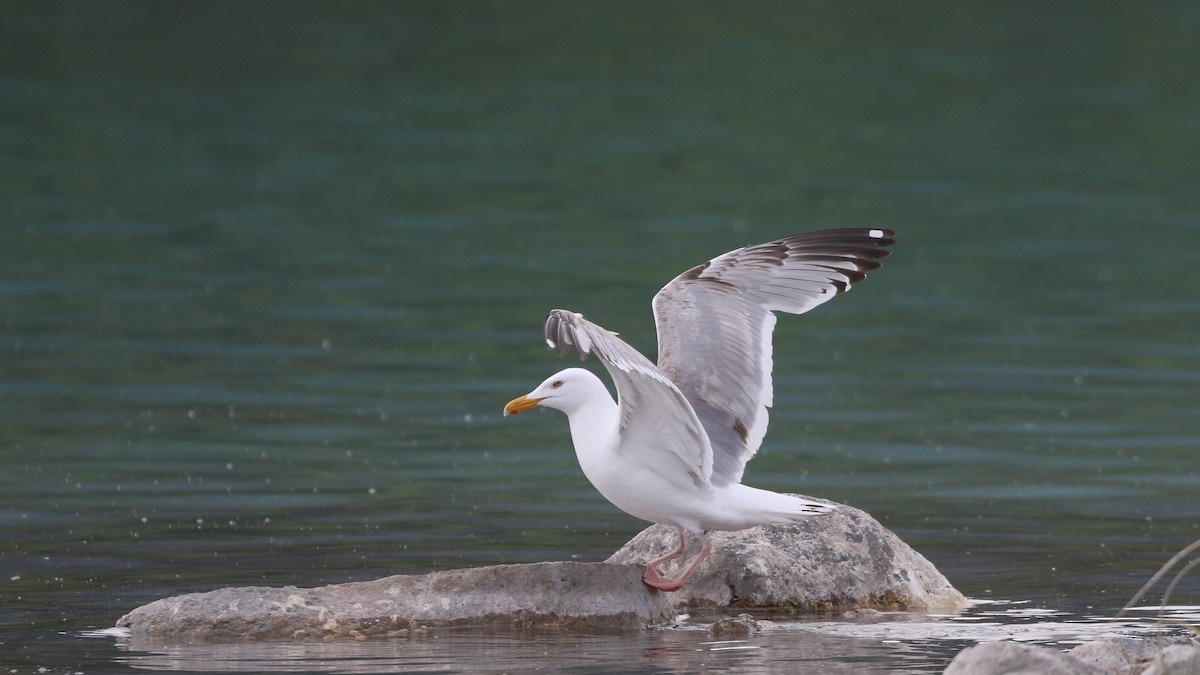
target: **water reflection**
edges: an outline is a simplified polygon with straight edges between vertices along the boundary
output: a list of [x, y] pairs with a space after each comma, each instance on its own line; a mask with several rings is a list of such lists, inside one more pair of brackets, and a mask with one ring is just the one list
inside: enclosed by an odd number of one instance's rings
[[777, 630], [746, 640], [713, 640], [702, 630], [675, 630], [612, 636], [554, 635], [495, 635], [463, 630], [453, 631], [439, 630], [429, 636], [402, 641], [284, 645], [260, 643], [228, 646], [123, 644], [126, 654], [117, 658], [122, 663], [144, 669], [250, 672], [291, 672], [311, 670], [344, 673], [396, 672], [565, 670], [571, 672], [690, 672], [723, 671], [759, 673], [776, 672], [782, 667], [791, 672], [893, 672], [898, 669], [919, 672], [933, 668], [933, 654], [872, 640]]
[[[470, 629], [437, 629], [408, 639], [353, 642], [223, 644], [165, 644], [135, 640], [116, 630], [91, 633], [90, 638], [116, 639], [121, 652], [116, 661], [139, 669], [208, 672], [290, 672], [313, 671], [339, 673], [567, 670], [571, 672], [671, 672], [818, 673], [890, 672], [939, 673], [948, 659], [961, 648], [983, 641], [1006, 640], [1069, 647], [1108, 636], [1147, 640], [1181, 633], [1178, 627], [1141, 619], [1072, 618], [1069, 612], [1034, 608], [1025, 603], [978, 601], [970, 609], [955, 615], [867, 612], [836, 620], [781, 621], [758, 620], [763, 631], [742, 639], [713, 639], [702, 616], [668, 629], [609, 635], [511, 632]], [[1173, 606], [1163, 618], [1195, 622], [1200, 615], [1200, 606]]]

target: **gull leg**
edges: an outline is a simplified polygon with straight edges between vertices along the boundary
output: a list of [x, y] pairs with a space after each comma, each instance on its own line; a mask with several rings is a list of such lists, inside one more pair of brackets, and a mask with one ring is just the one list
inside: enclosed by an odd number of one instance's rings
[[678, 546], [676, 550], [663, 556], [652, 560], [647, 563], [648, 568], [658, 567], [657, 565], [673, 560], [683, 555], [686, 551], [686, 544], [685, 533], [682, 528], [677, 528]]
[[643, 578], [644, 583], [661, 591], [666, 592], [675, 591], [682, 587], [711, 551], [712, 542], [705, 534], [701, 533], [702, 547], [700, 552], [688, 567], [679, 577], [673, 578], [663, 577], [656, 568], [657, 565], [679, 557], [686, 551], [686, 542], [682, 528], [678, 529], [680, 543], [679, 548], [674, 552], [648, 562]]
[[679, 543], [677, 549], [667, 554], [652, 560], [647, 563], [646, 570], [643, 577], [644, 582], [653, 587], [659, 588], [663, 585], [669, 585], [673, 580], [664, 577], [657, 571], [657, 566], [661, 564], [677, 558], [683, 555], [686, 551], [686, 542], [684, 530], [681, 528], [677, 528], [677, 532]]

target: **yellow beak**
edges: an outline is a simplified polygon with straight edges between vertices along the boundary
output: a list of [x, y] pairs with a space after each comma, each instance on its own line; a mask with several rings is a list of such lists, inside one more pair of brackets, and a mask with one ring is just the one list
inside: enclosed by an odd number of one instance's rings
[[521, 412], [537, 407], [542, 399], [540, 398], [529, 398], [526, 396], [521, 396], [511, 401], [505, 405], [503, 412], [504, 416], [515, 415]]

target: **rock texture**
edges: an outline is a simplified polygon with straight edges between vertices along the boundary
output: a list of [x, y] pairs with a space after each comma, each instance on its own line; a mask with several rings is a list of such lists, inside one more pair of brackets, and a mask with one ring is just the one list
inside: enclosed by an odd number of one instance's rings
[[1043, 647], [1011, 642], [990, 642], [976, 645], [959, 652], [944, 671], [944, 675], [998, 675], [1023, 673], [1043, 675], [1097, 675], [1100, 671], [1062, 651]]
[[641, 567], [591, 563], [549, 562], [452, 570], [424, 575], [386, 577], [375, 581], [339, 584], [310, 589], [255, 587], [229, 588], [162, 599], [136, 609], [118, 620], [118, 627], [127, 627], [135, 637], [177, 641], [228, 641], [232, 640], [364, 638], [407, 635], [437, 626], [460, 625], [485, 625], [516, 628], [637, 629], [668, 622], [677, 616], [668, 598], [641, 583]]
[[864, 512], [844, 506], [833, 513], [791, 525], [755, 528], [735, 533], [716, 533], [714, 551], [685, 588], [668, 595], [649, 588], [641, 582], [645, 561], [676, 545], [674, 530], [658, 526], [647, 529], [604, 563], [553, 562], [463, 569], [314, 588], [230, 588], [163, 599], [132, 611], [117, 622], [136, 638], [175, 641], [364, 638], [407, 635], [433, 627], [455, 625], [564, 628], [592, 630], [639, 629], [671, 622], [680, 606], [759, 608], [795, 614], [827, 614], [866, 608], [890, 610], [956, 610], [968, 603], [931, 564]]
[[1194, 641], [1190, 644], [1177, 644], [1164, 647], [1154, 658], [1148, 661], [1146, 669], [1140, 672], [1144, 675], [1200, 675], [1200, 643]]
[[[764, 526], [741, 531], [712, 533], [713, 551], [685, 587], [670, 595], [678, 607], [764, 608], [791, 614], [835, 614], [858, 609], [917, 611], [956, 611], [969, 603], [932, 564], [863, 511], [844, 505], [832, 513], [781, 526]], [[657, 525], [642, 532], [606, 561], [610, 563], [628, 564], [641, 563], [675, 548], [677, 537], [673, 528]], [[665, 574], [674, 575], [680, 562], [672, 569], [661, 569]]]
[[1071, 657], [1088, 665], [1096, 672], [1117, 674], [1130, 673], [1140, 673], [1142, 669], [1133, 670], [1139, 662], [1152, 658], [1155, 652], [1153, 641], [1131, 638], [1107, 638], [1082, 644], [1068, 652]]
[[1154, 639], [1109, 638], [1077, 646], [1068, 652], [1053, 648], [1009, 642], [993, 642], [976, 645], [960, 652], [944, 671], [944, 675], [1008, 675], [1022, 673], [1045, 675], [1200, 675], [1200, 644], [1193, 641], [1174, 644], [1161, 644]]
[[716, 639], [730, 639], [745, 638], [762, 630], [762, 624], [754, 619], [750, 614], [742, 613], [737, 616], [725, 617], [718, 620], [711, 624], [707, 630], [709, 637]]

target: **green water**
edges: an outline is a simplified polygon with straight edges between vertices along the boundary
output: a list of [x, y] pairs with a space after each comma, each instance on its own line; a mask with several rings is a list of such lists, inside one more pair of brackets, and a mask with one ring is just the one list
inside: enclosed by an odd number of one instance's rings
[[[567, 364], [543, 349], [540, 324], [551, 307], [579, 310], [653, 356], [649, 297], [676, 273], [731, 248], [824, 227], [887, 227], [899, 231], [893, 257], [854, 292], [802, 317], [781, 317], [775, 340], [775, 406], [764, 450], [747, 468], [746, 483], [834, 499], [865, 509], [928, 557], [969, 597], [1018, 603], [1084, 624], [1113, 613], [1174, 552], [1200, 536], [1200, 170], [1199, 7], [1188, 3], [469, 3], [8, 3], [0, 33], [0, 662], [17, 672], [211, 668], [212, 654], [141, 654], [79, 633], [108, 626], [131, 607], [168, 595], [240, 584], [311, 585], [465, 566], [556, 559], [601, 560], [644, 526], [605, 503], [577, 471], [564, 419], [553, 412], [501, 419], [501, 405]], [[879, 639], [838, 640], [810, 655], [780, 636], [749, 644], [755, 656], [729, 660], [682, 633], [545, 646], [506, 636], [364, 655], [373, 664], [415, 671], [501, 651], [498, 668], [673, 669], [940, 668], [971, 634], [905, 640], [902, 655]], [[312, 653], [224, 653], [245, 671], [327, 663]], [[1194, 578], [1175, 602], [1200, 605]]]

